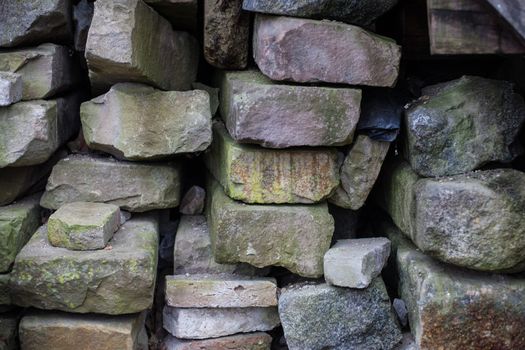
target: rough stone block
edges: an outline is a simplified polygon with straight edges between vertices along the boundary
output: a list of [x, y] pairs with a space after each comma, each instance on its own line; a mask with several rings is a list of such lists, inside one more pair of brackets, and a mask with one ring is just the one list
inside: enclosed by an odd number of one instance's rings
[[48, 239], [50, 244], [56, 247], [61, 247], [73, 250], [93, 250], [105, 248], [108, 242], [113, 236], [118, 229], [121, 223], [120, 210], [118, 206], [112, 204], [85, 202], [72, 202], [64, 205], [49, 217], [47, 224], [48, 232]]
[[126, 314], [139, 312], [149, 308], [152, 304], [156, 277], [158, 241], [158, 220], [152, 215], [136, 215], [119, 229], [110, 242], [111, 249], [88, 251], [75, 251], [51, 246], [47, 238], [47, 226], [42, 226], [18, 255], [15, 261], [10, 281], [13, 303], [25, 307], [31, 306], [42, 309], [52, 309], [78, 313]]
[[175, 275], [173, 276], [166, 276], [166, 289], [165, 296], [166, 304], [172, 307], [189, 308], [233, 308], [256, 307], [266, 307], [277, 306], [277, 281], [273, 278], [248, 278], [235, 275]]
[[353, 89], [288, 85], [278, 84], [273, 82], [258, 71], [257, 70], [224, 72], [220, 75], [221, 95], [221, 115], [232, 138], [241, 143], [257, 143], [265, 147], [276, 148], [283, 148], [297, 146], [337, 146], [351, 143], [360, 114], [361, 90]]
[[181, 340], [169, 335], [164, 339], [162, 346], [162, 350], [246, 350], [270, 350], [271, 346], [272, 338], [269, 334], [261, 332], [255, 332], [257, 333], [241, 334], [217, 338], [200, 340]]
[[163, 325], [166, 330], [177, 338], [188, 339], [204, 339], [221, 337], [238, 333], [246, 333], [260, 331], [269, 331], [276, 327], [280, 324], [279, 316], [276, 307], [250, 308], [173, 308], [165, 305], [163, 312]]
[[177, 154], [203, 151], [210, 145], [212, 134], [209, 96], [207, 92], [195, 90], [186, 92], [157, 90], [146, 85], [129, 83], [121, 83], [113, 86], [109, 92], [82, 104], [80, 112], [84, 137], [88, 146], [93, 149], [109, 153], [118, 158], [132, 160], [154, 160]]
[[377, 277], [367, 289], [338, 288], [324, 284], [316, 285], [294, 285], [283, 290], [279, 300], [279, 314], [289, 350], [313, 349], [317, 350], [326, 349], [342, 350], [347, 349], [392, 349], [401, 339], [401, 334], [392, 312], [389, 298], [383, 281]]
[[112, 85], [119, 82], [142, 82], [166, 90], [188, 90], [196, 77], [198, 57], [198, 43], [192, 36], [185, 32], [174, 32], [169, 23], [141, 0], [103, 0], [95, 2], [95, 9], [86, 44], [86, 58], [90, 73], [91, 82], [95, 90], [101, 89], [106, 90]]
[[373, 279], [379, 276], [388, 259], [390, 252], [390, 243], [388, 239], [381, 237], [376, 238], [363, 238], [357, 239], [339, 240], [332, 248], [328, 250], [324, 257], [324, 273], [326, 282], [332, 285], [343, 287], [356, 288], [365, 288], [369, 286]]
[[335, 22], [310, 20], [297, 18], [257, 15], [255, 20], [254, 37], [253, 45], [255, 61], [262, 72], [273, 80], [285, 80], [297, 82], [308, 82], [315, 83], [320, 82], [391, 87], [395, 85], [398, 76], [401, 50], [394, 40], [374, 34], [356, 26]]
[[229, 135], [223, 124], [214, 122], [213, 142], [205, 160], [209, 170], [222, 185], [228, 197], [250, 203], [313, 203], [321, 201], [330, 195], [339, 183], [339, 173], [336, 150], [331, 148], [275, 150], [262, 148], [258, 146], [237, 144]]
[[22, 84], [22, 78], [21, 74], [8, 72], [0, 71], [0, 107], [8, 106], [17, 102], [22, 99], [22, 93], [23, 89]]
[[235, 201], [226, 196], [220, 185], [213, 181], [208, 192], [210, 197], [207, 213], [211, 236], [213, 256], [218, 263], [231, 263], [244, 262], [259, 267], [275, 265], [284, 267], [294, 273], [307, 277], [321, 277], [323, 273], [323, 256], [329, 248], [334, 229], [334, 221], [328, 210], [326, 203], [313, 205], [249, 205]]
[[41, 201], [43, 207], [56, 210], [66, 203], [81, 201], [96, 202], [102, 202], [117, 205], [123, 209], [133, 212], [142, 212], [155, 209], [162, 209], [175, 207], [179, 204], [180, 192], [180, 172], [179, 167], [173, 164], [156, 164], [134, 163], [90, 156], [74, 155], [60, 161], [53, 169]]

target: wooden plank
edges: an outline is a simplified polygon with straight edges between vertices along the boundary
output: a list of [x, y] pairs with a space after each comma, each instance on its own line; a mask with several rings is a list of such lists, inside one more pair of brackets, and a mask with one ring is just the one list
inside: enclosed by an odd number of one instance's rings
[[509, 30], [499, 23], [496, 16], [483, 6], [482, 0], [427, 0], [427, 12], [431, 55], [452, 54], [492, 54], [496, 53], [513, 54], [525, 53], [525, 45], [520, 42], [515, 33]]
[[525, 1], [521, 0], [486, 0], [488, 4], [494, 8], [500, 15], [514, 30], [524, 41], [525, 39]]

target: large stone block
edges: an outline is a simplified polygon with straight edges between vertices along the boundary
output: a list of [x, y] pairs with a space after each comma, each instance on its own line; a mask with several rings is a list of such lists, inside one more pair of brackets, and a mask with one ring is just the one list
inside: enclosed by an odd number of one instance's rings
[[408, 164], [402, 162], [390, 167], [384, 176], [384, 198], [382, 204], [398, 227], [424, 252], [443, 261], [456, 265], [483, 271], [501, 271], [512, 272], [525, 271], [525, 174], [514, 169], [502, 169], [471, 172], [464, 175], [435, 179], [418, 177]]
[[86, 57], [90, 73], [90, 78], [95, 89], [107, 89], [112, 85], [119, 82], [140, 82], [149, 84], [165, 90], [188, 90], [195, 79], [197, 71], [198, 51], [197, 41], [187, 33], [173, 31], [168, 21], [163, 18], [141, 0], [100, 0], [95, 3], [95, 9], [86, 44]]
[[329, 248], [334, 229], [334, 222], [326, 204], [304, 205], [249, 205], [235, 201], [226, 196], [220, 185], [213, 181], [209, 192], [210, 198], [207, 213], [211, 236], [213, 253], [216, 261], [220, 263], [229, 263], [244, 262], [259, 267], [275, 265], [284, 267], [297, 274], [307, 277], [321, 277], [323, 273], [323, 256]]
[[180, 172], [179, 167], [173, 164], [154, 164], [134, 163], [90, 156], [74, 155], [60, 161], [53, 169], [41, 201], [42, 206], [51, 209], [57, 209], [66, 203], [81, 201], [103, 202], [117, 205], [123, 209], [134, 212], [142, 212], [150, 210], [176, 207], [179, 203], [180, 193]]
[[376, 181], [381, 169], [384, 160], [388, 152], [390, 144], [389, 142], [376, 141], [365, 135], [359, 135], [352, 146], [343, 163], [340, 170], [341, 183], [337, 188], [333, 195], [329, 198], [329, 202], [343, 208], [347, 209], [358, 210], [364, 205]]
[[249, 71], [225, 72], [220, 75], [221, 95], [221, 115], [232, 138], [241, 143], [255, 143], [272, 148], [282, 148], [296, 146], [320, 146], [343, 145], [351, 143], [360, 114], [361, 90], [355, 89], [335, 88], [276, 84], [259, 72], [254, 70]]
[[382, 231], [387, 233], [392, 242], [397, 267], [400, 277], [399, 291], [408, 308], [411, 329], [419, 349], [486, 349], [495, 348], [505, 350], [521, 349], [525, 347], [525, 334], [523, 330], [525, 326], [525, 278], [483, 273], [457, 268], [439, 262], [417, 250], [392, 224], [383, 226]]
[[56, 312], [49, 312], [33, 311], [23, 317], [20, 323], [20, 337], [21, 347], [26, 350], [40, 350], [44, 349], [63, 350], [75, 349], [80, 350], [113, 350], [117, 349], [128, 350], [147, 350], [147, 341], [145, 345], [142, 338], [145, 331], [144, 327], [145, 313], [118, 316], [96, 315], [84, 315]]
[[0, 207], [0, 273], [8, 272], [17, 255], [22, 248], [28, 241], [40, 225], [40, 208], [39, 203], [40, 195], [35, 195], [25, 198], [11, 205]]
[[48, 43], [30, 48], [5, 50], [0, 53], [0, 71], [20, 74], [22, 79], [22, 100], [47, 99], [66, 91], [78, 83], [80, 74], [67, 47]]
[[50, 41], [63, 42], [71, 39], [71, 21], [70, 17], [71, 5], [70, 0], [48, 0], [44, 1], [36, 0], [27, 0], [23, 1], [3, 1], [0, 4], [0, 22], [2, 25], [2, 30], [0, 30], [0, 47], [8, 47], [30, 45]]
[[245, 10], [271, 14], [287, 16], [336, 20], [364, 26], [371, 24], [374, 20], [394, 6], [398, 0], [370, 0], [366, 1], [352, 0], [267, 0], [244, 0], [243, 7]]
[[293, 285], [283, 290], [279, 300], [279, 314], [289, 350], [313, 350], [332, 349], [336, 350], [355, 349], [365, 349], [369, 350], [392, 349], [401, 339], [401, 333], [395, 319], [384, 283], [380, 278], [376, 278], [367, 289], [338, 288], [324, 284], [314, 285]]
[[10, 285], [14, 304], [25, 307], [31, 306], [43, 309], [52, 309], [78, 313], [125, 314], [139, 312], [152, 306], [156, 275], [158, 240], [158, 220], [152, 215], [135, 215], [132, 219], [126, 222], [115, 234], [110, 242], [111, 249], [88, 251], [74, 251], [63, 248], [53, 247], [47, 239], [47, 226], [42, 226], [17, 256], [11, 275]]
[[248, 308], [173, 308], [165, 305], [163, 312], [163, 325], [166, 330], [177, 338], [186, 339], [197, 339], [216, 338], [239, 333], [243, 333], [272, 330], [280, 324], [279, 316], [276, 307]]
[[296, 18], [257, 15], [255, 22], [253, 47], [255, 60], [260, 70], [272, 80], [285, 80], [299, 82], [320, 82], [391, 87], [395, 85], [398, 76], [401, 51], [399, 46], [391, 39], [374, 34], [356, 26], [327, 21], [319, 21]]
[[207, 62], [213, 66], [223, 69], [244, 69], [247, 65], [248, 59], [250, 28], [250, 17], [249, 13], [242, 11], [242, 0], [204, 0], [204, 56]]
[[337, 156], [336, 150], [331, 148], [274, 150], [251, 145], [245, 145], [237, 144], [229, 135], [223, 124], [218, 122], [214, 124], [213, 141], [210, 150], [206, 155], [206, 163], [209, 170], [222, 185], [227, 195], [234, 199], [240, 200], [248, 203], [313, 203], [321, 201], [330, 195], [339, 183]]
[[183, 92], [173, 91], [164, 92], [142, 84], [120, 83], [112, 87], [109, 92], [82, 104], [80, 112], [84, 137], [88, 146], [93, 149], [107, 152], [120, 159], [139, 160], [148, 160], [157, 159], [177, 154], [203, 151], [210, 145], [212, 134], [209, 96], [207, 92], [195, 90]]
[[516, 138], [525, 119], [525, 104], [522, 96], [514, 92], [511, 82], [491, 80], [472, 76], [465, 76], [460, 79], [427, 87], [423, 91], [423, 96], [412, 104], [405, 112], [405, 120], [407, 139], [406, 156], [415, 171], [423, 176], [439, 176], [459, 174], [476, 169], [491, 161], [510, 162], [522, 151]]
[[164, 350], [241, 350], [270, 350], [272, 339], [269, 334], [261, 332], [255, 332], [257, 333], [241, 334], [211, 339], [195, 340], [184, 340], [168, 335], [163, 341], [161, 349]]

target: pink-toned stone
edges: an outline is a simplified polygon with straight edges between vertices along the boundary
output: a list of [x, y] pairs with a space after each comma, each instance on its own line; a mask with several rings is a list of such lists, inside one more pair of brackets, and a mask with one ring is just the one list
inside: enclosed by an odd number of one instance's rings
[[161, 350], [244, 350], [270, 350], [272, 338], [269, 334], [262, 332], [255, 332], [257, 333], [241, 334], [212, 339], [198, 340], [182, 340], [169, 335], [165, 338], [161, 346]]

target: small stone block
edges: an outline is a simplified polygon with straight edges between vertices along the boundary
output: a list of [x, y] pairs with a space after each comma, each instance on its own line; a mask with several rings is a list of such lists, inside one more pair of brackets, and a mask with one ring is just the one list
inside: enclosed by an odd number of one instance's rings
[[22, 78], [20, 74], [16, 73], [2, 72], [0, 70], [0, 106], [7, 106], [17, 102], [22, 99], [22, 93], [23, 89], [22, 82]]
[[271, 346], [272, 338], [269, 334], [262, 332], [255, 332], [257, 333], [241, 334], [212, 339], [196, 340], [182, 340], [169, 335], [163, 341], [162, 349], [167, 350], [233, 350], [270, 350]]

